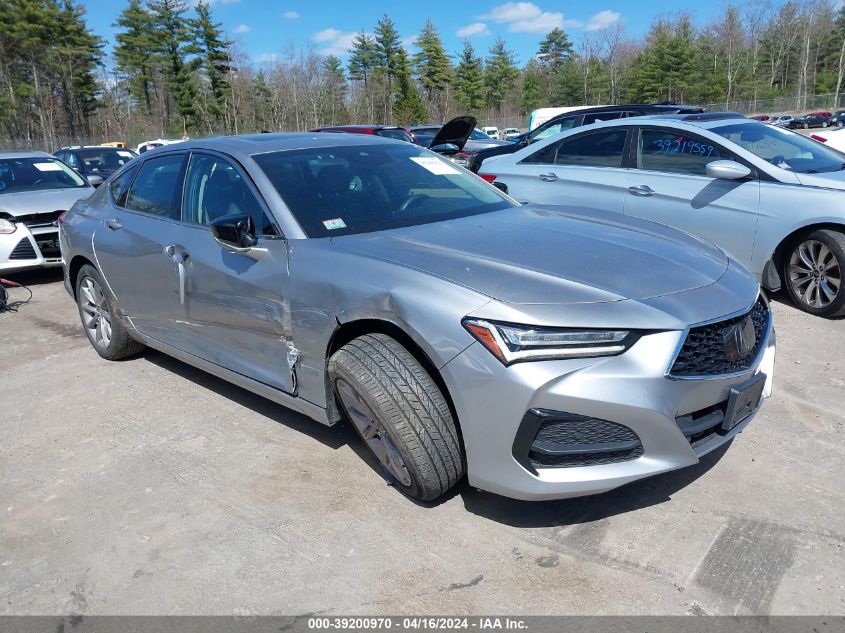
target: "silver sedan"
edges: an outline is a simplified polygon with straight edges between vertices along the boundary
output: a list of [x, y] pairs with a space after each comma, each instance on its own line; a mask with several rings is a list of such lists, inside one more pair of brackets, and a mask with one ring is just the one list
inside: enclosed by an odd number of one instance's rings
[[548, 499], [596, 493], [651, 475], [691, 465], [746, 427], [771, 391], [775, 341], [769, 308], [753, 276], [721, 251], [673, 229], [612, 214], [586, 216], [575, 209], [520, 205], [476, 176], [416, 145], [361, 135], [262, 135], [189, 142], [152, 151], [131, 162], [67, 215], [61, 230], [67, 289], [77, 302], [82, 324], [95, 350], [106, 359], [122, 359], [150, 346], [329, 425], [347, 418], [373, 453], [385, 477], [408, 496], [428, 501], [444, 494], [466, 475], [470, 485], [521, 499]]
[[513, 154], [484, 160], [480, 173], [505, 185], [518, 200], [548, 204], [577, 205], [655, 221], [683, 230], [718, 245], [751, 270], [769, 291], [785, 287], [796, 306], [810, 313], [828, 318], [845, 313], [845, 292], [842, 276], [845, 265], [845, 155], [794, 132], [727, 113], [639, 117], [592, 125], [558, 135]]

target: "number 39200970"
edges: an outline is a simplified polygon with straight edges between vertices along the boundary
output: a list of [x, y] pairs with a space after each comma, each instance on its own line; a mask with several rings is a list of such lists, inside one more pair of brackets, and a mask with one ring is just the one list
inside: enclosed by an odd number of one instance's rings
[[686, 139], [681, 137], [674, 139], [657, 139], [652, 144], [657, 147], [657, 153], [678, 153], [706, 157], [710, 157], [714, 150], [713, 146], [708, 144]]

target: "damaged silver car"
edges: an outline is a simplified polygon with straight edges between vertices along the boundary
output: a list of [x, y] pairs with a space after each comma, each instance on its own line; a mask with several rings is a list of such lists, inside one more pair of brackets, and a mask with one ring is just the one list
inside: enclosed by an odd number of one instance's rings
[[187, 142], [147, 153], [110, 178], [93, 196], [75, 205], [60, 228], [67, 289], [76, 300], [86, 335], [102, 358], [120, 359], [150, 346], [329, 425], [348, 418], [375, 455], [385, 476], [406, 495], [426, 501], [440, 497], [467, 475], [470, 485], [520, 499], [549, 499], [596, 493], [651, 475], [687, 466], [744, 430], [771, 391], [775, 341], [770, 311], [754, 277], [721, 251], [683, 233], [648, 221], [558, 207], [524, 206], [448, 160], [415, 145], [369, 136], [345, 134], [267, 134]]

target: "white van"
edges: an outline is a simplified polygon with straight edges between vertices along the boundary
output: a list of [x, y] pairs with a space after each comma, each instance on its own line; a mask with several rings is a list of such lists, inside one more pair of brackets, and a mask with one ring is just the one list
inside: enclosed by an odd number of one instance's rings
[[529, 118], [528, 132], [532, 131], [550, 119], [560, 114], [576, 111], [587, 108], [604, 107], [597, 105], [591, 105], [587, 106], [555, 107], [542, 108], [532, 111]]
[[481, 130], [491, 138], [498, 140], [499, 138], [499, 132], [497, 127], [487, 126], [489, 127], [482, 127]]

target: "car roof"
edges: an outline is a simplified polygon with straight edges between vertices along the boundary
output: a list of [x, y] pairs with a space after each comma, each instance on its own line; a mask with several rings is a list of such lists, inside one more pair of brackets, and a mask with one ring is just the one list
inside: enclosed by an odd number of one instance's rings
[[34, 151], [24, 150], [22, 151], [7, 150], [3, 151], [0, 151], [0, 159], [5, 158], [54, 158], [51, 154], [41, 151]]
[[373, 125], [361, 124], [351, 124], [347, 125], [325, 126], [317, 129], [314, 131], [336, 130], [359, 129], [370, 129], [374, 130], [391, 129], [404, 129], [399, 126], [394, 125], [372, 124]]
[[125, 151], [131, 149], [127, 147], [120, 147], [104, 145], [92, 145], [90, 146], [72, 146], [62, 147], [59, 151], [71, 151], [87, 149], [101, 149], [106, 150]]

